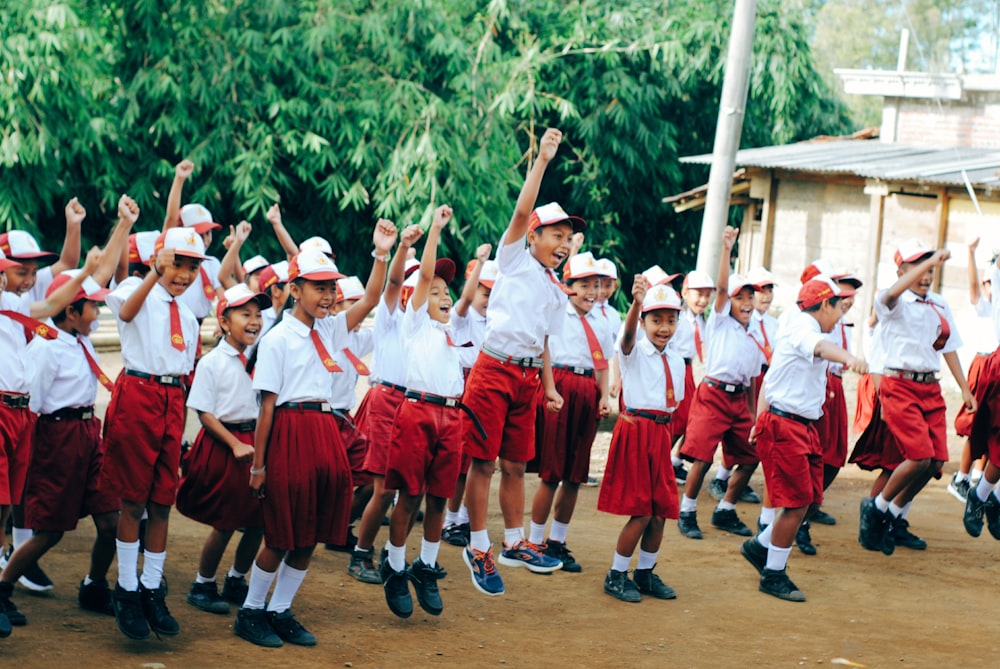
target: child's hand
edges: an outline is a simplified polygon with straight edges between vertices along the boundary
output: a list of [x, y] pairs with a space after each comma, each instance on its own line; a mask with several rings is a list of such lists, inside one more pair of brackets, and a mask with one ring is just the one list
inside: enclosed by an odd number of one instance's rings
[[977, 249], [980, 242], [980, 237], [977, 236], [969, 242], [968, 247], [970, 253], [974, 253]]
[[400, 244], [402, 248], [410, 249], [419, 239], [422, 236], [423, 232], [419, 225], [415, 224], [405, 227], [400, 236]]
[[280, 207], [276, 202], [267, 212], [266, 215], [267, 220], [274, 226], [280, 225], [282, 222]]
[[119, 219], [127, 223], [130, 227], [134, 225], [138, 218], [140, 210], [137, 204], [132, 198], [123, 193], [118, 203], [118, 215]]
[[963, 404], [966, 410], [970, 413], [975, 413], [978, 408], [978, 404], [976, 398], [968, 391], [963, 391]]
[[248, 238], [252, 231], [252, 225], [248, 222], [244, 220], [237, 225], [233, 234], [236, 242], [242, 245]]
[[225, 249], [229, 250], [234, 243], [235, 243], [236, 237], [235, 227], [233, 225], [229, 225], [230, 231], [222, 243]]
[[564, 401], [562, 397], [554, 387], [550, 390], [545, 391], [546, 409], [553, 413], [557, 413], [562, 409]]
[[858, 374], [866, 374], [868, 371], [867, 363], [863, 358], [859, 358], [851, 356], [846, 366], [852, 371]]
[[97, 269], [100, 263], [103, 253], [102, 249], [94, 245], [88, 252], [84, 264], [83, 273], [87, 275], [92, 275]]
[[621, 390], [621, 380], [619, 379], [609, 384], [609, 396], [613, 398], [617, 398]]
[[436, 229], [440, 230], [444, 228], [452, 218], [453, 212], [452, 208], [448, 205], [442, 205], [435, 209], [432, 225]]
[[185, 180], [189, 178], [193, 172], [195, 166], [192, 161], [186, 159], [183, 160], [175, 166], [175, 177], [181, 180]]
[[152, 267], [155, 273], [159, 276], [163, 276], [165, 268], [169, 268], [173, 267], [175, 260], [175, 254], [174, 249], [169, 248], [167, 249], [163, 249], [154, 257]]
[[950, 251], [947, 249], [940, 249], [935, 252], [931, 258], [933, 266], [937, 266], [941, 265], [950, 258]]
[[266, 471], [262, 471], [256, 474], [251, 474], [249, 483], [251, 491], [257, 499], [263, 499], [265, 496], [265, 492], [264, 488], [266, 475]]
[[561, 131], [555, 128], [548, 128], [544, 134], [540, 142], [539, 151], [539, 159], [546, 162], [550, 161], [556, 154], [562, 139], [562, 135]]
[[234, 458], [239, 462], [246, 462], [252, 460], [255, 451], [253, 445], [246, 444], [237, 440], [231, 446]]
[[610, 415], [610, 404], [607, 397], [602, 396], [599, 401], [598, 413], [601, 418], [605, 418]]
[[65, 213], [67, 226], [73, 225], [78, 226], [82, 223], [86, 215], [86, 209], [79, 203], [78, 199], [75, 197], [66, 204]]
[[398, 234], [397, 229], [393, 222], [386, 219], [379, 219], [375, 227], [373, 238], [373, 243], [378, 254], [383, 255], [390, 252]]
[[738, 229], [727, 225], [723, 234], [723, 246], [728, 251], [732, 251], [739, 233]]
[[484, 263], [489, 260], [492, 248], [491, 244], [487, 243], [484, 243], [477, 248], [476, 253], [476, 258], [480, 263]]
[[570, 239], [570, 256], [575, 255], [579, 252], [582, 247], [585, 237], [584, 233], [578, 232], [572, 235]]
[[634, 281], [632, 289], [632, 294], [634, 302], [641, 304], [645, 297], [648, 287], [648, 283], [644, 276], [638, 274], [634, 276]]

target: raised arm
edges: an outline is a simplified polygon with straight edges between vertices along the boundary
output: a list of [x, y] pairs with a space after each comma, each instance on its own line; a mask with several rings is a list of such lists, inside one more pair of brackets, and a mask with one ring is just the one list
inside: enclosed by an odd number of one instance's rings
[[723, 246], [718, 270], [716, 296], [714, 310], [721, 311], [729, 299], [728, 288], [728, 282], [730, 274], [730, 257], [740, 230], [727, 225], [723, 233]]
[[31, 317], [38, 319], [50, 318], [61, 311], [71, 303], [87, 277], [91, 276], [100, 263], [103, 254], [100, 248], [94, 246], [88, 253], [83, 269], [75, 277], [43, 299], [31, 304], [30, 309]]
[[409, 303], [414, 310], [420, 309], [426, 301], [434, 276], [437, 254], [437, 249], [440, 239], [441, 231], [451, 219], [453, 212], [449, 205], [441, 205], [435, 209], [433, 220], [428, 232], [420, 262], [418, 282]]
[[913, 265], [904, 273], [882, 294], [881, 299], [884, 305], [890, 309], [894, 307], [900, 296], [909, 288], [920, 281], [924, 274], [932, 268], [942, 265], [950, 256], [950, 252], [945, 248], [934, 252], [930, 257], [919, 263]]
[[267, 220], [271, 223], [275, 236], [282, 248], [285, 252], [289, 261], [300, 251], [297, 245], [283, 224], [280, 210], [280, 206], [276, 203], [270, 208], [266, 214]]
[[51, 267], [53, 276], [70, 269], [76, 269], [79, 265], [81, 249], [81, 226], [87, 212], [75, 196], [66, 206], [65, 210], [66, 224], [65, 236], [59, 259]]
[[249, 236], [252, 230], [251, 224], [246, 221], [241, 221], [232, 231], [231, 235], [233, 240], [220, 264], [220, 268], [218, 277], [224, 289], [227, 289], [235, 285], [239, 282], [236, 277], [237, 273], [236, 269], [240, 262], [240, 250], [243, 244]]
[[346, 324], [349, 331], [357, 327], [378, 303], [381, 297], [386, 275], [386, 267], [388, 263], [388, 256], [396, 240], [397, 230], [393, 223], [385, 219], [378, 219], [373, 236], [374, 252], [375, 257], [364, 294], [346, 313]]
[[526, 235], [531, 213], [535, 207], [536, 202], [543, 176], [550, 161], [555, 156], [562, 138], [562, 133], [558, 129], [550, 128], [544, 133], [540, 143], [538, 156], [531, 168], [519, 195], [512, 218], [507, 229], [505, 240], [506, 244], [516, 243]]
[[466, 281], [461, 295], [454, 307], [455, 313], [459, 316], [464, 318], [467, 314], [470, 307], [475, 298], [482, 269], [485, 262], [487, 261], [492, 250], [492, 246], [489, 243], [478, 246], [476, 254], [476, 260], [469, 276]]
[[633, 299], [625, 318], [623, 331], [621, 341], [619, 347], [621, 352], [625, 355], [630, 354], [634, 347], [636, 339], [636, 333], [641, 312], [641, 307], [647, 291], [648, 285], [646, 279], [640, 274], [635, 274], [632, 290]]
[[195, 166], [191, 161], [184, 159], [175, 168], [175, 176], [168, 194], [167, 207], [163, 227], [163, 231], [180, 225], [179, 214], [181, 198], [184, 184], [191, 175]]
[[969, 295], [970, 303], [974, 306], [978, 304], [981, 298], [980, 278], [976, 262], [975, 255], [980, 239], [981, 238], [977, 237], [971, 241], [968, 247], [969, 251], [968, 264]]
[[422, 236], [423, 232], [418, 225], [413, 224], [405, 228], [400, 235], [400, 245], [391, 262], [388, 273], [388, 279], [386, 283], [383, 298], [390, 313], [394, 311], [398, 305], [405, 272], [405, 264], [408, 253], [418, 239]]
[[118, 220], [105, 246], [101, 262], [93, 274], [93, 278], [100, 286], [107, 286], [111, 278], [116, 272], [120, 264], [120, 260], [124, 254], [127, 265], [128, 239], [131, 231], [139, 216], [139, 208], [133, 199], [123, 193], [118, 204]]

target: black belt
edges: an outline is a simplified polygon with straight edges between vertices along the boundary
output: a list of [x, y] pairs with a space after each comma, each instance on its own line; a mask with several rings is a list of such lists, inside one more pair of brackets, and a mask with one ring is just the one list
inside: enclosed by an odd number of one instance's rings
[[70, 420], [79, 420], [88, 421], [94, 418], [95, 414], [93, 405], [86, 407], [68, 407], [46, 414], [41, 414], [38, 418], [57, 421]]
[[144, 380], [152, 381], [164, 385], [179, 387], [183, 386], [182, 378], [178, 376], [160, 375], [155, 375], [135, 370], [125, 369], [124, 371], [125, 375], [135, 377]]
[[662, 414], [649, 411], [639, 410], [626, 407], [625, 412], [626, 414], [650, 420], [657, 424], [669, 424], [672, 418], [671, 414]]
[[379, 386], [380, 385], [405, 393], [407, 388], [404, 386], [381, 380], [377, 382]]
[[24, 409], [29, 407], [30, 401], [30, 396], [27, 394], [15, 394], [4, 392], [0, 392], [0, 404], [8, 408], [17, 409]]
[[222, 424], [228, 431], [236, 433], [247, 433], [255, 431], [256, 427], [256, 420], [246, 420], [248, 421], [235, 422], [237, 423], [222, 422]]
[[732, 384], [720, 381], [706, 376], [703, 381], [710, 386], [732, 394], [741, 393], [745, 391], [746, 387], [740, 384]]
[[884, 375], [920, 383], [934, 383], [938, 381], [937, 373], [932, 371], [924, 372], [919, 372], [890, 368], [886, 368], [882, 371]]
[[485, 430], [478, 419], [469, 407], [463, 403], [460, 398], [449, 397], [409, 390], [405, 394], [405, 398], [409, 400], [427, 403], [440, 406], [457, 408], [461, 410], [469, 417], [477, 431], [484, 440], [488, 438]]
[[805, 425], [813, 425], [815, 421], [803, 417], [799, 415], [770, 406], [767, 411], [779, 417], [790, 419]]
[[288, 402], [277, 405], [277, 409], [293, 409], [307, 411], [315, 411], [324, 413], [333, 414], [334, 410], [330, 404], [326, 402]]
[[588, 377], [594, 377], [594, 370], [590, 368], [553, 363], [552, 366], [555, 369], [565, 370], [577, 375]]
[[539, 368], [543, 367], [543, 362], [541, 358], [527, 357], [517, 357], [509, 356], [484, 345], [482, 348], [482, 352], [489, 356], [501, 362], [527, 368]]

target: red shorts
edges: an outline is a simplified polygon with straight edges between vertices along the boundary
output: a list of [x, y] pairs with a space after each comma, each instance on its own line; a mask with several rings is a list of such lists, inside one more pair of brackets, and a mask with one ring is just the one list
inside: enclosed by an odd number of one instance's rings
[[341, 439], [345, 446], [352, 475], [352, 486], [361, 487], [372, 483], [373, 479], [372, 474], [364, 469], [364, 464], [368, 449], [368, 441], [366, 435], [360, 428], [360, 424], [349, 419], [349, 413], [346, 419], [335, 415], [340, 432]]
[[799, 508], [814, 504], [821, 504], [823, 500], [823, 453], [818, 432], [815, 425], [807, 425], [790, 418], [779, 417], [768, 410], [759, 415], [756, 426], [757, 448], [764, 473], [766, 489], [772, 506], [776, 508]]
[[[184, 456], [182, 464], [182, 473], [176, 501], [177, 509], [185, 516], [223, 532], [234, 531], [241, 528], [262, 528], [263, 524], [260, 503], [249, 488], [251, 461], [240, 462], [236, 460], [230, 447], [214, 438], [203, 428], [199, 433], [194, 444]], [[254, 441], [254, 432], [234, 432], [233, 434], [240, 442], [252, 445]]]
[[690, 409], [696, 390], [692, 364], [688, 363], [685, 367], [684, 396], [673, 413], [671, 422], [673, 438], [676, 439], [686, 434], [686, 429], [690, 413]]
[[31, 452], [31, 432], [34, 416], [28, 408], [16, 409], [0, 404], [0, 505], [21, 504]]
[[[977, 390], [980, 383], [980, 377], [986, 361], [990, 356], [977, 353], [972, 360], [969, 367], [967, 378], [968, 385], [971, 393], [978, 398]], [[963, 404], [960, 408], [955, 418], [954, 425], [956, 432], [958, 436], [968, 437], [971, 433], [972, 424], [975, 414], [967, 411]]]
[[848, 418], [842, 378], [833, 374], [827, 374], [826, 398], [822, 410], [824, 415], [815, 423], [823, 453], [823, 464], [835, 468], [843, 468], [848, 454]]
[[864, 374], [858, 380], [856, 392], [856, 407], [854, 421], [852, 427], [853, 433], [860, 435], [865, 431], [873, 417], [876, 400], [876, 388], [874, 380], [870, 374]]
[[722, 442], [724, 459], [729, 467], [737, 465], [756, 465], [759, 461], [756, 451], [749, 443], [749, 434], [753, 425], [745, 393], [728, 393], [703, 381], [696, 390], [689, 417], [687, 431], [680, 453], [686, 460], [712, 463], [718, 443]]
[[174, 505], [179, 478], [180, 449], [186, 412], [183, 387], [161, 384], [122, 373], [118, 378], [107, 410], [104, 428], [104, 443], [105, 453], [100, 480], [100, 490], [129, 502], [146, 504], [150, 502], [166, 506]]
[[401, 404], [397, 412], [393, 437], [388, 455], [385, 477], [385, 490], [401, 490], [414, 497], [423, 493], [444, 499], [454, 497], [461, 463], [461, 444], [463, 425], [461, 409], [454, 407], [446, 407], [410, 399]]
[[75, 530], [78, 519], [86, 516], [117, 512], [121, 507], [120, 499], [102, 492], [98, 489], [103, 453], [100, 435], [102, 422], [95, 417], [89, 420], [73, 419], [59, 420], [43, 416], [35, 422], [32, 440], [32, 455], [24, 496], [26, 526], [38, 531], [61, 532]]
[[528, 462], [534, 457], [535, 445], [535, 409], [540, 378], [540, 368], [525, 368], [497, 360], [481, 351], [465, 385], [475, 392], [466, 393], [465, 402], [478, 419], [488, 436], [484, 439], [478, 430], [471, 429], [464, 431], [463, 448], [473, 459], [492, 461], [499, 457], [514, 462]]
[[618, 515], [633, 516], [652, 516], [676, 520], [679, 516], [679, 495], [671, 458], [672, 437], [670, 424], [659, 424], [649, 419], [620, 413], [614, 428], [604, 476], [599, 493], [598, 510]]
[[890, 376], [883, 376], [880, 385], [880, 395], [883, 419], [893, 436], [904, 458], [908, 460], [932, 459], [944, 462], [948, 460], [946, 406], [938, 383], [919, 383]]
[[397, 410], [404, 398], [404, 393], [399, 390], [380, 384], [372, 387], [369, 393], [370, 397], [367, 408], [367, 423], [364, 428], [368, 439], [368, 447], [362, 466], [364, 470], [378, 476], [384, 476], [386, 467], [386, 456], [390, 447], [393, 431], [393, 424]]
[[266, 546], [276, 550], [289, 550], [312, 547], [319, 543], [343, 545], [346, 540], [352, 497], [350, 466], [333, 414], [296, 409], [276, 409], [266, 453], [265, 495], [262, 504]]
[[547, 411], [541, 387], [538, 392], [539, 401], [536, 408], [536, 458], [538, 462], [537, 470], [541, 479], [549, 483], [558, 483], [562, 481], [579, 484], [588, 482], [591, 450], [598, 428], [600, 388], [594, 378], [575, 374], [569, 370], [553, 369], [556, 388], [565, 401], [560, 413]]

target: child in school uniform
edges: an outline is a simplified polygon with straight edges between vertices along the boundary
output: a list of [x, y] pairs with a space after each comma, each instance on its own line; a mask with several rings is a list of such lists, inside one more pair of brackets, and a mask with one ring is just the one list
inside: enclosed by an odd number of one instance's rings
[[492, 596], [504, 594], [503, 579], [497, 571], [486, 525], [489, 491], [497, 457], [501, 462], [500, 504], [504, 519], [504, 549], [498, 561], [508, 566], [523, 566], [536, 573], [547, 573], [561, 569], [561, 562], [545, 554], [543, 548], [524, 539], [524, 467], [534, 454], [534, 415], [539, 382], [542, 386], [547, 409], [555, 413], [563, 409], [563, 399], [555, 389], [548, 349], [548, 336], [562, 334], [566, 295], [553, 270], [568, 257], [570, 236], [584, 227], [583, 220], [567, 215], [557, 203], [534, 207], [544, 172], [556, 154], [562, 133], [551, 127], [542, 137], [539, 154], [521, 190], [512, 219], [497, 246], [496, 258], [500, 275], [491, 294], [485, 341], [466, 383], [477, 391], [465, 400], [484, 428], [486, 437], [475, 430], [466, 430], [463, 448], [473, 458], [466, 481], [466, 502], [470, 518], [470, 541], [462, 555], [477, 591]]
[[727, 227], [724, 235], [717, 284], [729, 287], [725, 294], [720, 290], [715, 299], [713, 311], [706, 324], [707, 337], [706, 376], [696, 391], [690, 410], [686, 435], [681, 450], [682, 456], [693, 463], [687, 479], [681, 505], [678, 527], [682, 535], [692, 539], [703, 538], [696, 518], [697, 497], [718, 445], [722, 441], [724, 459], [735, 467], [724, 498], [712, 514], [712, 526], [744, 537], [752, 534], [737, 514], [735, 504], [758, 463], [756, 452], [748, 441], [752, 423], [748, 395], [751, 391], [751, 383], [767, 361], [748, 329], [752, 318], [754, 286], [738, 274], [730, 274], [729, 257], [739, 232], [735, 228]]
[[[225, 291], [217, 307], [219, 326], [225, 338], [201, 359], [186, 405], [197, 412], [202, 425], [194, 444], [184, 457], [176, 503], [179, 513], [213, 527], [203, 546], [197, 574], [186, 597], [188, 603], [205, 612], [229, 614], [229, 603], [242, 604], [246, 594], [246, 575], [263, 536], [263, 523], [259, 504], [246, 492], [258, 409], [245, 352], [259, 338], [262, 327], [261, 311], [271, 305], [268, 295], [252, 291], [244, 284], [236, 284]], [[215, 573], [233, 533], [242, 530], [233, 565], [225, 578], [220, 596]]]
[[[397, 236], [394, 224], [380, 219], [373, 234], [374, 262], [364, 297], [349, 310], [330, 318], [336, 294], [335, 280], [343, 278], [327, 255], [317, 251], [300, 252], [290, 264], [291, 296], [296, 303], [260, 342], [252, 387], [261, 394], [249, 487], [262, 501], [265, 542], [253, 563], [247, 596], [237, 615], [233, 632], [252, 643], [269, 647], [281, 646], [284, 642], [308, 646], [316, 645], [316, 638], [295, 619], [290, 607], [305, 576], [317, 542], [343, 544], [348, 530], [351, 496], [351, 476], [345, 448], [329, 402], [332, 373], [341, 373], [330, 352], [349, 346], [349, 334], [375, 306], [384, 283], [388, 255]], [[265, 601], [272, 582], [276, 586], [269, 602]]]
[[[619, 534], [612, 565], [604, 580], [604, 592], [622, 601], [636, 603], [645, 594], [661, 599], [674, 599], [677, 593], [654, 573], [666, 519], [677, 519], [679, 510], [677, 486], [670, 457], [672, 441], [670, 431], [671, 417], [684, 393], [684, 360], [667, 345], [676, 329], [681, 302], [675, 291], [666, 284], [648, 287], [644, 276], [636, 275], [632, 290], [633, 302], [627, 315], [618, 354], [625, 406], [616, 423], [598, 503], [598, 510], [631, 517]], [[628, 577], [628, 568], [637, 545], [640, 550], [634, 579]], [[636, 337], [640, 324], [645, 336]]]
[[941, 467], [948, 458], [946, 409], [937, 377], [942, 354], [962, 393], [964, 406], [974, 412], [977, 402], [970, 392], [957, 355], [961, 343], [948, 306], [941, 296], [931, 291], [935, 270], [950, 257], [948, 250], [932, 251], [919, 242], [910, 241], [901, 245], [894, 254], [898, 279], [890, 288], [877, 294], [875, 303], [876, 313], [881, 324], [885, 355], [879, 390], [883, 418], [904, 460], [895, 468], [879, 495], [862, 503], [859, 535], [863, 546], [891, 555], [896, 547], [895, 534], [901, 534], [908, 545], [912, 543], [906, 517], [913, 499], [932, 477], [940, 475]]
[[837, 362], [859, 373], [866, 372], [866, 365], [829, 340], [825, 335], [833, 330], [843, 314], [839, 301], [853, 295], [853, 291], [842, 289], [830, 277], [818, 275], [803, 283], [797, 298], [799, 314], [790, 314], [783, 324], [781, 336], [777, 340], [771, 364], [766, 374], [752, 439], [755, 443], [763, 465], [768, 496], [774, 507], [780, 509], [775, 518], [757, 537], [747, 540], [741, 547], [741, 554], [759, 571], [759, 591], [787, 601], [805, 602], [805, 595], [788, 577], [786, 567], [793, 540], [808, 512], [821, 504], [823, 493], [823, 447], [816, 427], [825, 399], [828, 361]]

